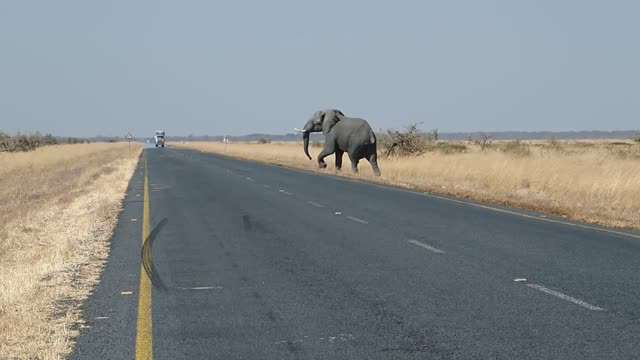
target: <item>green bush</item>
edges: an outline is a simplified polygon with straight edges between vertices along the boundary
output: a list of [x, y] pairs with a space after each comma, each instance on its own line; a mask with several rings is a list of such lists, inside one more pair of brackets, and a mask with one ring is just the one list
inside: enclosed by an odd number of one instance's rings
[[405, 131], [401, 131], [388, 129], [386, 134], [379, 136], [379, 143], [381, 148], [387, 157], [392, 156], [418, 156], [423, 154], [428, 151], [428, 148], [430, 137], [418, 129], [418, 124], [411, 124], [405, 128]]
[[512, 154], [518, 156], [531, 156], [531, 151], [530, 146], [524, 143], [519, 140], [513, 140], [515, 141], [510, 141], [501, 146], [501, 151]]
[[438, 142], [428, 147], [428, 151], [432, 151], [439, 152], [444, 154], [448, 154], [461, 153], [467, 152], [468, 148], [466, 145], [460, 143], [444, 142]]
[[58, 139], [51, 134], [49, 133], [42, 138], [42, 141], [43, 145], [53, 145], [58, 144]]

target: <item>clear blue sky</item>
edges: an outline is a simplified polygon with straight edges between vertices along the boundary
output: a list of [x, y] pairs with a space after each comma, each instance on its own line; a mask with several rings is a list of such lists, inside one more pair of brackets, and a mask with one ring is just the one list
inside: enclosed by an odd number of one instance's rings
[[170, 134], [209, 134], [286, 133], [302, 125], [315, 110], [329, 107], [342, 109], [347, 115], [367, 118], [375, 129], [398, 128], [411, 122], [424, 122], [423, 129], [438, 128], [441, 132], [486, 130], [622, 130], [640, 128], [640, 1], [313, 1], [0, 1], [0, 129], [8, 131], [38, 131], [70, 136], [113, 135], [148, 135], [158, 128]]

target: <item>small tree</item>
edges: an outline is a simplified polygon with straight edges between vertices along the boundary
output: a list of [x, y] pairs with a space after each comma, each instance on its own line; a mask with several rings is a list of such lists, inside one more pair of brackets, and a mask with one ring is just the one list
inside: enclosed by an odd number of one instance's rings
[[488, 141], [491, 137], [490, 135], [483, 133], [481, 133], [482, 139], [481, 144], [480, 142], [481, 150], [482, 151], [484, 151]]

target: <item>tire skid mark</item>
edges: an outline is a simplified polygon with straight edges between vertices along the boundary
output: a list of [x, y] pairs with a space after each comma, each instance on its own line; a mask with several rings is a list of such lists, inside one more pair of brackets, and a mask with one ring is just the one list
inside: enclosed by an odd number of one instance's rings
[[153, 263], [152, 252], [152, 248], [153, 242], [157, 235], [168, 221], [166, 218], [163, 218], [150, 233], [148, 237], [144, 241], [141, 252], [142, 265], [147, 275], [151, 281], [154, 288], [163, 291], [167, 291], [168, 289], [162, 280], [160, 276]]

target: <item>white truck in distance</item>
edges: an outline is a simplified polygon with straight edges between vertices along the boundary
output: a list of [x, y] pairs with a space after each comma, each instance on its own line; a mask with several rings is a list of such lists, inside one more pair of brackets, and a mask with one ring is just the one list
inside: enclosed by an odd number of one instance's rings
[[164, 147], [164, 143], [165, 139], [164, 140], [165, 134], [165, 132], [163, 131], [157, 130], [155, 133], [155, 147], [160, 147], [158, 146]]

